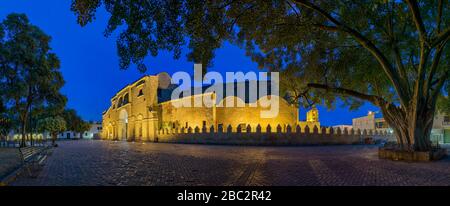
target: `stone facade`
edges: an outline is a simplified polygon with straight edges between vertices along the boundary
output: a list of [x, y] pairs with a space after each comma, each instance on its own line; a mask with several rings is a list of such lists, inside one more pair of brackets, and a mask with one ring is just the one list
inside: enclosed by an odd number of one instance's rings
[[[433, 124], [430, 136], [430, 140], [435, 144], [450, 144], [450, 115], [442, 113], [437, 112], [434, 117]], [[392, 129], [382, 117], [376, 117], [376, 113], [372, 112], [368, 112], [370, 113], [366, 116], [353, 119], [353, 123], [352, 125], [353, 129], [368, 130], [376, 130], [380, 132], [388, 132], [393, 133]]]
[[310, 128], [316, 128], [314, 127], [321, 128], [319, 118], [319, 114], [318, 109], [314, 106], [311, 110], [307, 112], [307, 116], [306, 121], [299, 121], [298, 124], [301, 128], [305, 128], [307, 126]]
[[[287, 125], [294, 125], [298, 120], [298, 108], [294, 106], [287, 103], [284, 99], [274, 96], [279, 102], [279, 112], [277, 117], [273, 118], [263, 118], [259, 116], [261, 112], [268, 109], [259, 106], [255, 107], [251, 107], [251, 105], [246, 102], [245, 107], [216, 107], [217, 124], [215, 128], [221, 126], [224, 128], [231, 126], [234, 132], [239, 125], [244, 129], [249, 125], [254, 128], [256, 128], [258, 124], [263, 126], [272, 125], [280, 125], [285, 132]], [[235, 99], [235, 102], [242, 101], [237, 97], [226, 97]], [[226, 98], [222, 101], [226, 102]]]
[[102, 122], [103, 126], [102, 137], [104, 139], [127, 140], [138, 140], [149, 141], [154, 140], [156, 130], [158, 125], [157, 110], [158, 99], [157, 98], [158, 78], [155, 76], [146, 76], [120, 90], [115, 96], [111, 98], [111, 106], [103, 113]]
[[437, 113], [434, 118], [433, 125], [431, 133], [431, 138], [432, 142], [440, 144], [449, 144], [450, 142], [450, 114], [438, 113]]
[[[300, 123], [298, 120], [298, 107], [288, 103], [282, 98], [275, 96], [268, 97], [278, 99], [279, 105], [279, 114], [274, 118], [260, 118], [260, 112], [269, 109], [261, 107], [258, 103], [261, 99], [257, 100], [256, 104], [252, 103], [244, 102], [245, 107], [218, 107], [229, 98], [233, 98], [236, 104], [239, 101], [244, 101], [234, 96], [226, 97], [222, 99], [217, 99], [214, 93], [205, 93], [172, 100], [166, 96], [170, 96], [170, 89], [158, 89], [158, 76], [144, 76], [144, 77], [128, 85], [120, 90], [116, 95], [111, 98], [111, 106], [103, 113], [102, 120], [103, 128], [102, 135], [102, 139], [137, 141], [156, 141], [158, 136], [158, 130], [163, 129], [199, 128], [222, 127], [232, 126], [232, 128], [236, 128], [240, 125], [249, 125], [255, 128], [258, 125], [281, 125], [284, 131], [288, 125], [296, 125]], [[213, 105], [209, 107], [202, 105], [199, 107], [175, 107], [173, 103], [176, 101], [189, 101], [193, 102], [195, 98], [207, 98], [213, 99]], [[308, 126], [321, 126], [317, 123]], [[318, 113], [314, 113], [318, 117]]]
[[270, 125], [264, 126], [258, 125], [254, 128], [249, 125], [242, 127], [240, 124], [236, 129], [229, 126], [225, 128], [221, 127], [216, 128], [212, 127], [208, 128], [191, 127], [178, 129], [160, 129], [158, 132], [158, 142], [177, 143], [200, 144], [217, 144], [240, 145], [265, 145], [269, 146], [282, 145], [288, 146], [299, 145], [334, 145], [357, 144], [365, 144], [369, 142], [374, 143], [378, 141], [390, 142], [395, 141], [395, 137], [391, 134], [384, 132], [379, 132], [376, 130], [343, 130], [323, 127], [321, 128], [315, 127], [310, 129], [308, 126], [302, 127], [299, 124], [294, 127], [288, 125], [285, 130], [280, 124], [276, 125]]
[[381, 113], [377, 113], [370, 111], [369, 111], [367, 116], [360, 117], [358, 118], [354, 118], [352, 121], [352, 125], [353, 129], [358, 130], [356, 129], [363, 130], [376, 130], [380, 132], [388, 132], [392, 133], [393, 131], [389, 126], [385, 120], [381, 117]]

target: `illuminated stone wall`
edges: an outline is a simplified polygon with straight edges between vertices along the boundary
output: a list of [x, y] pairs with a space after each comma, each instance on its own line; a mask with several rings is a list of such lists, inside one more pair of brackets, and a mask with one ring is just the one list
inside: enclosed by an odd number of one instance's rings
[[[278, 102], [278, 116], [270, 118], [265, 118], [260, 114], [271, 109], [263, 105], [269, 105], [263, 97], [254, 103], [250, 103], [245, 104], [240, 98], [232, 96], [221, 100], [216, 99], [215, 94], [211, 93], [196, 95], [174, 100], [158, 103], [158, 76], [146, 76], [122, 89], [111, 99], [111, 106], [104, 112], [102, 126], [103, 124], [102, 139], [137, 141], [154, 141], [158, 135], [156, 131], [163, 129], [200, 128], [221, 127], [226, 128], [230, 126], [235, 130], [240, 124], [243, 128], [249, 125], [255, 129], [259, 124], [263, 129], [272, 124], [274, 132], [276, 126], [280, 125], [282, 131], [286, 131], [289, 124], [292, 127], [296, 125], [314, 127], [320, 128], [317, 110], [314, 114], [317, 121], [311, 122], [298, 122], [298, 107], [288, 103], [283, 99], [276, 96], [270, 97], [272, 101]], [[206, 98], [212, 99], [212, 106], [208, 107], [201, 104], [197, 106], [194, 104], [196, 99], [200, 100]], [[177, 107], [173, 104], [190, 102], [192, 106]], [[227, 107], [227, 103], [230, 98], [234, 103], [234, 107]], [[238, 102], [242, 103], [244, 107], [238, 107]], [[274, 107], [277, 105], [270, 105]]]
[[[105, 139], [128, 140], [153, 140], [157, 126], [157, 120], [156, 111], [151, 110], [156, 110], [157, 98], [158, 78], [155, 76], [146, 76], [120, 90], [111, 100], [111, 106], [104, 112], [102, 126], [103, 124], [102, 138]], [[123, 102], [126, 96], [128, 96], [128, 101]]]
[[[175, 100], [170, 101], [159, 104], [158, 116], [159, 120], [159, 128], [168, 129], [173, 128], [190, 127], [194, 128], [197, 127], [201, 128], [204, 124], [208, 128], [215, 124], [215, 107], [207, 107], [203, 104], [199, 105], [199, 107], [194, 107], [194, 101], [200, 101], [207, 95], [210, 99], [212, 94], [206, 94], [204, 95], [197, 95]], [[171, 103], [189, 103], [192, 107], [176, 107]]]
[[354, 129], [358, 129], [362, 130], [366, 129], [368, 130], [375, 129], [375, 113], [371, 112], [368, 112], [370, 113], [366, 116], [352, 119], [352, 125]]
[[[298, 108], [292, 105], [290, 105], [283, 99], [279, 99], [279, 113], [277, 117], [273, 118], [262, 118], [260, 114], [269, 108], [263, 108], [258, 103], [256, 107], [252, 107], [248, 104], [245, 104], [242, 100], [237, 97], [226, 97], [233, 99], [234, 105], [236, 107], [226, 107], [227, 98], [221, 101], [212, 101], [217, 104], [211, 107], [207, 107], [204, 105], [200, 105], [200, 107], [183, 107], [177, 108], [171, 103], [179, 102], [194, 104], [195, 99], [210, 98], [215, 100], [214, 94], [204, 94], [171, 101], [160, 104], [159, 116], [160, 128], [164, 129], [196, 127], [201, 128], [205, 125], [206, 128], [213, 126], [217, 128], [220, 124], [223, 127], [227, 127], [230, 125], [234, 128], [241, 124], [250, 125], [255, 128], [259, 124], [264, 127], [270, 124], [273, 125], [282, 125], [284, 131], [287, 125], [296, 125], [298, 117]], [[242, 103], [245, 107], [237, 107], [238, 101]], [[223, 105], [222, 107], [217, 105]]]
[[183, 129], [161, 130], [158, 133], [158, 142], [180, 143], [203, 144], [220, 144], [243, 145], [315, 145], [338, 144], [365, 144], [369, 138], [373, 141], [396, 141], [395, 137], [391, 134], [384, 132], [361, 130], [343, 130], [322, 127], [320, 129], [316, 127], [311, 129], [309, 127], [301, 128], [299, 125], [294, 128], [288, 127], [286, 131], [282, 131], [282, 128], [277, 126], [251, 128], [247, 128], [245, 132], [239, 129], [233, 128], [225, 128], [221, 129], [209, 128], [194, 128]]
[[[240, 125], [249, 125], [254, 128], [256, 128], [258, 124], [264, 128], [268, 125], [276, 125], [280, 124], [284, 131], [287, 125], [296, 125], [298, 118], [298, 108], [292, 105], [288, 104], [285, 100], [281, 98], [277, 98], [279, 101], [279, 112], [277, 117], [273, 118], [262, 118], [260, 113], [269, 109], [263, 107], [257, 102], [256, 107], [252, 107], [248, 104], [245, 104], [245, 107], [227, 107], [226, 103], [228, 98], [234, 99], [235, 106], [239, 100], [243, 104], [244, 104], [242, 100], [237, 97], [227, 97], [222, 102], [225, 107], [216, 107], [217, 115], [217, 124], [216, 129], [220, 124], [225, 128], [230, 125], [234, 128]], [[261, 99], [258, 101], [262, 101]]]
[[300, 124], [301, 128], [305, 128], [307, 125], [309, 128], [313, 128], [315, 127], [320, 128], [320, 122], [315, 122], [303, 121], [299, 121], [298, 124], [299, 126]]

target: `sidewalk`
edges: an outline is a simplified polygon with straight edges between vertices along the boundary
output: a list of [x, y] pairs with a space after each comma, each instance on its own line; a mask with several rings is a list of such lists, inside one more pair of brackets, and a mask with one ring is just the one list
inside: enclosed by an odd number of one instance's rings
[[1, 180], [18, 167], [21, 163], [20, 156], [19, 152], [17, 148], [0, 148], [0, 180]]
[[26, 176], [17, 178], [8, 185], [16, 186], [106, 186], [110, 185], [147, 186], [215, 186], [219, 185], [240, 186], [315, 186], [324, 185], [337, 186], [341, 185], [356, 186], [372, 185], [377, 186], [398, 186], [402, 185], [415, 186], [450, 185], [450, 158], [432, 162], [402, 162], [383, 160], [378, 159], [378, 145], [303, 146], [297, 147], [268, 147], [178, 144], [101, 141], [85, 141], [72, 141], [58, 142], [59, 146], [47, 160], [36, 178]]

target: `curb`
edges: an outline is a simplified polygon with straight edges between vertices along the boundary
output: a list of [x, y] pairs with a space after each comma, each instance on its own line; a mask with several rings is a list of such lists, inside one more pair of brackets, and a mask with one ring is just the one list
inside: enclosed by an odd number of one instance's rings
[[1, 180], [0, 181], [0, 186], [6, 186], [15, 180], [20, 173], [21, 173], [23, 168], [24, 168], [24, 164], [20, 164], [17, 168], [15, 168], [12, 172], [7, 175]]

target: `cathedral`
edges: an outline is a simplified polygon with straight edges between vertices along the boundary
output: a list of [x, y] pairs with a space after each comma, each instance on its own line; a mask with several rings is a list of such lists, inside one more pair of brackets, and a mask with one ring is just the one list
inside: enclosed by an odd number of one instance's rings
[[[249, 124], [253, 129], [259, 125], [265, 129], [269, 124], [274, 128], [280, 124], [284, 131], [287, 125], [294, 127], [299, 124], [302, 128], [307, 125], [312, 129], [315, 125], [320, 129], [320, 124], [318, 118], [318, 111], [314, 108], [308, 112], [306, 121], [299, 121], [299, 110], [297, 106], [289, 103], [283, 98], [273, 95], [268, 95], [278, 101], [279, 108], [278, 115], [273, 118], [264, 118], [260, 117], [260, 112], [267, 109], [259, 106], [258, 101], [263, 101], [259, 96], [256, 102], [251, 102], [247, 96], [243, 99], [233, 95], [221, 98], [217, 98], [215, 93], [204, 93], [182, 97], [178, 99], [171, 99], [171, 95], [173, 91], [177, 86], [172, 84], [165, 88], [160, 88], [160, 78], [156, 75], [147, 75], [132, 83], [124, 87], [111, 98], [111, 105], [102, 115], [102, 123], [103, 127], [102, 138], [110, 140], [145, 141], [157, 141], [158, 131], [163, 129], [200, 128], [222, 128], [232, 126], [233, 130], [239, 126], [244, 129]], [[205, 95], [214, 100], [212, 106], [188, 107], [174, 107], [174, 101], [193, 101], [197, 98], [205, 98]], [[231, 100], [242, 103], [245, 107], [232, 107], [216, 106], [226, 104], [227, 100]]]

